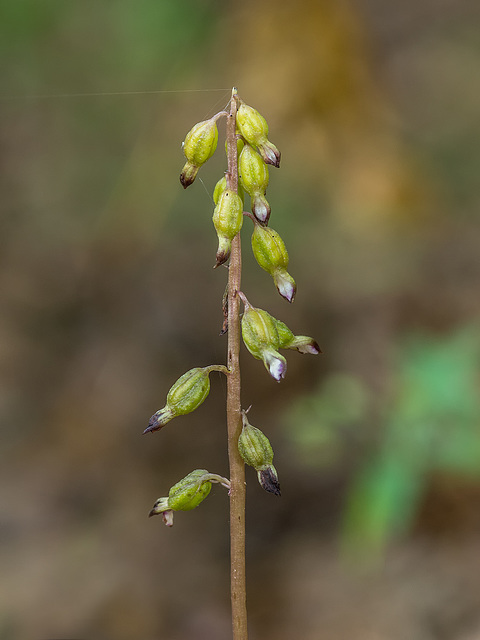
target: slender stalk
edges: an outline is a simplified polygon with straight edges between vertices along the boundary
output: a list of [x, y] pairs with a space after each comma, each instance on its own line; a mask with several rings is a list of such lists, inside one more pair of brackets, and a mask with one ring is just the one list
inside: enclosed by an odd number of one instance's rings
[[[233, 640], [247, 640], [246, 580], [245, 563], [245, 500], [246, 492], [244, 463], [238, 451], [238, 440], [242, 427], [240, 390], [241, 384], [239, 361], [240, 339], [240, 300], [237, 294], [241, 284], [241, 247], [240, 234], [237, 234], [232, 243], [228, 277], [228, 340], [227, 363], [229, 371], [227, 378], [227, 411], [228, 451], [230, 471], [230, 538], [231, 560], [231, 596]], [[227, 182], [228, 188], [238, 193], [238, 158], [236, 134], [237, 90], [233, 88], [230, 111], [227, 121], [227, 153], [228, 165]]]

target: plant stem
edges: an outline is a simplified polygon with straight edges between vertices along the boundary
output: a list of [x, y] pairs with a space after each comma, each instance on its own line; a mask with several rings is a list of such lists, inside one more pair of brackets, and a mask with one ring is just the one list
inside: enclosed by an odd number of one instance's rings
[[[245, 500], [246, 492], [244, 463], [238, 451], [238, 439], [242, 430], [241, 401], [240, 395], [241, 383], [239, 361], [240, 339], [240, 301], [237, 294], [241, 284], [241, 248], [240, 233], [232, 241], [228, 278], [228, 340], [227, 363], [229, 371], [227, 378], [227, 411], [228, 451], [230, 471], [230, 538], [231, 560], [231, 596], [233, 640], [247, 640], [246, 580], [245, 565]], [[227, 185], [228, 189], [238, 192], [238, 158], [236, 132], [237, 92], [234, 87], [230, 104], [230, 111], [227, 121], [227, 158], [228, 162]]]

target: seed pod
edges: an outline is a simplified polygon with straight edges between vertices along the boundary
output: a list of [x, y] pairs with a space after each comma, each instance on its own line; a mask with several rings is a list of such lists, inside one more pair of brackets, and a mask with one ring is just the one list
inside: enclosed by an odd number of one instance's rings
[[248, 144], [243, 147], [238, 163], [238, 169], [242, 184], [247, 192], [252, 196], [259, 192], [264, 194], [268, 186], [269, 178], [268, 168], [260, 156], [253, 147]]
[[255, 308], [251, 306], [242, 293], [245, 309], [241, 323], [243, 341], [248, 350], [255, 358], [263, 361], [266, 368], [272, 377], [279, 382], [285, 376], [287, 365], [285, 358], [277, 351], [280, 345], [279, 337], [274, 318], [264, 310]]
[[218, 139], [218, 131], [216, 123], [216, 117], [210, 119], [196, 124], [188, 133], [183, 144], [183, 149], [187, 162], [184, 167], [180, 176], [181, 182], [185, 189], [194, 181], [199, 168], [212, 156], [216, 148]]
[[258, 220], [266, 224], [269, 218], [271, 210], [265, 195], [269, 179], [268, 168], [260, 156], [254, 148], [248, 144], [244, 146], [239, 158], [239, 174], [240, 182], [251, 197], [252, 207], [252, 212]]
[[273, 465], [273, 450], [268, 439], [261, 430], [251, 425], [246, 417], [245, 412], [242, 412], [243, 427], [238, 442], [239, 453], [246, 464], [253, 467], [257, 471], [257, 475], [262, 488], [276, 495], [280, 495], [280, 488], [276, 471]]
[[195, 508], [207, 497], [211, 490], [212, 482], [220, 483], [228, 488], [230, 487], [230, 483], [227, 479], [215, 474], [210, 474], [206, 469], [197, 469], [189, 474], [177, 483], [170, 489], [168, 497], [158, 498], [149, 514], [149, 517], [156, 515], [162, 514], [166, 525], [173, 526], [173, 511], [187, 511]]
[[254, 229], [251, 240], [253, 252], [259, 266], [269, 273], [273, 278], [278, 291], [282, 296], [292, 303], [296, 292], [296, 284], [292, 277], [288, 274], [287, 269], [289, 261], [288, 253], [284, 243], [279, 234], [274, 230], [254, 222]]
[[[217, 205], [221, 194], [227, 189], [227, 183], [226, 176], [224, 176], [219, 180], [218, 180], [216, 184], [214, 189], [213, 196], [214, 204]], [[242, 201], [242, 209], [243, 211], [244, 193], [243, 188], [239, 181], [238, 186], [238, 194]]]
[[205, 399], [208, 395], [210, 388], [210, 384], [209, 375], [211, 371], [216, 370], [224, 371], [225, 367], [221, 365], [212, 365], [204, 368], [194, 368], [188, 371], [179, 378], [171, 388], [168, 393], [165, 407], [151, 416], [148, 427], [144, 431], [144, 433], [151, 432], [159, 429], [164, 426], [174, 417], [187, 414], [195, 410]]
[[233, 239], [241, 229], [243, 222], [243, 203], [241, 197], [232, 191], [226, 189], [220, 195], [212, 218], [218, 236], [219, 244], [216, 256], [216, 261], [215, 268], [227, 261], [230, 255], [231, 249], [231, 243]]
[[237, 126], [240, 133], [249, 144], [257, 147], [260, 154], [266, 163], [279, 167], [281, 154], [277, 148], [268, 139], [268, 126], [266, 120], [258, 111], [242, 102], [237, 110]]
[[169, 507], [175, 510], [179, 510], [186, 511], [191, 510], [199, 505], [208, 495], [211, 489], [211, 482], [205, 480], [205, 476], [208, 475], [208, 471], [204, 469], [200, 469], [192, 472], [173, 486], [170, 490], [168, 500]]

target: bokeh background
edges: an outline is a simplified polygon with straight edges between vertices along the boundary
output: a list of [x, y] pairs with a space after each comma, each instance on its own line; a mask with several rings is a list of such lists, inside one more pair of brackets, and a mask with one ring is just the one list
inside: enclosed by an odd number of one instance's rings
[[478, 640], [480, 636], [480, 323], [480, 191], [480, 6], [473, 0], [318, 0], [230, 2], [182, 0], [4, 0], [0, 1], [1, 97], [0, 142], [1, 254], [0, 639], [223, 640], [229, 636], [228, 500], [221, 486], [195, 511], [177, 515], [172, 530], [146, 517], [154, 501], [191, 469], [202, 467], [227, 476], [223, 377], [213, 375], [211, 396], [194, 414], [176, 420], [158, 434], [141, 436], [151, 414], [164, 405], [166, 391], [185, 369], [224, 361], [226, 339], [219, 336], [226, 271], [212, 269], [217, 242], [211, 221], [213, 185], [225, 169], [221, 143], [195, 184], [184, 192], [177, 179], [184, 160], [179, 143], [192, 125], [225, 107], [232, 85], [269, 120], [271, 138], [282, 151], [282, 169], [270, 171], [271, 225], [286, 239], [299, 294], [291, 307], [278, 296], [268, 275], [256, 266], [249, 250], [249, 224], [245, 224], [243, 288], [252, 302], [284, 320], [295, 332], [315, 336], [325, 353], [316, 358], [289, 353], [287, 378], [278, 386], [243, 348], [243, 402], [253, 405], [249, 418], [271, 437], [283, 492], [280, 500], [259, 490], [253, 470], [247, 470], [248, 600], [252, 640]]

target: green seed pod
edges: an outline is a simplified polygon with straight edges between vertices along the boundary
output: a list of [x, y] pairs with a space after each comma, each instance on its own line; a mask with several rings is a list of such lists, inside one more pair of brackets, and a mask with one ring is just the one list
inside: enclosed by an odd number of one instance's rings
[[185, 511], [191, 510], [198, 506], [208, 495], [211, 489], [211, 482], [205, 479], [206, 475], [208, 478], [208, 470], [200, 469], [192, 472], [172, 487], [169, 492], [168, 504], [171, 509]]
[[244, 412], [242, 412], [243, 428], [238, 441], [238, 446], [239, 452], [244, 462], [255, 469], [262, 488], [276, 495], [280, 495], [280, 488], [275, 468], [273, 466], [273, 450], [268, 439], [262, 431], [249, 423]]
[[243, 147], [239, 157], [238, 166], [239, 175], [243, 186], [250, 196], [260, 193], [265, 194], [266, 190], [268, 186], [269, 178], [268, 168], [260, 156], [253, 147], [248, 144]]
[[254, 222], [254, 230], [252, 236], [252, 250], [259, 266], [273, 276], [275, 284], [280, 295], [292, 303], [296, 292], [296, 284], [292, 277], [288, 274], [287, 269], [289, 261], [288, 253], [284, 243], [277, 231]]
[[[221, 194], [227, 189], [227, 183], [226, 176], [223, 176], [216, 184], [214, 189], [213, 196], [214, 204], [217, 205]], [[238, 194], [242, 201], [242, 209], [243, 211], [244, 193], [243, 188], [239, 181], [238, 186]]]
[[216, 148], [218, 139], [218, 131], [216, 123], [216, 117], [210, 119], [196, 124], [188, 133], [183, 144], [183, 148], [187, 161], [180, 176], [180, 180], [185, 189], [194, 181], [199, 168], [212, 156]]
[[279, 382], [285, 376], [287, 365], [285, 358], [277, 352], [280, 344], [276, 323], [274, 318], [264, 310], [255, 308], [251, 306], [242, 294], [245, 306], [245, 310], [241, 321], [242, 335], [245, 346], [254, 357], [263, 361], [266, 368], [272, 377]]
[[211, 486], [213, 482], [220, 483], [227, 488], [230, 489], [230, 481], [216, 474], [210, 474], [206, 469], [197, 469], [189, 474], [177, 483], [170, 489], [168, 498], [162, 497], [157, 500], [149, 514], [149, 517], [156, 515], [162, 514], [164, 521], [167, 526], [173, 526], [173, 511], [187, 511], [195, 508], [207, 497], [211, 490]]
[[232, 191], [227, 189], [220, 194], [212, 219], [217, 233], [219, 244], [216, 256], [216, 261], [215, 268], [227, 261], [230, 255], [231, 249], [231, 242], [240, 230], [243, 223], [243, 203], [241, 197]]
[[258, 111], [242, 102], [237, 110], [237, 126], [240, 133], [249, 144], [257, 147], [260, 154], [266, 163], [279, 167], [281, 154], [277, 148], [268, 139], [268, 126], [264, 117], [260, 115]]
[[213, 365], [203, 368], [194, 368], [188, 371], [179, 378], [171, 388], [168, 393], [165, 407], [151, 416], [148, 426], [144, 433], [151, 432], [159, 429], [164, 426], [174, 417], [187, 414], [195, 410], [205, 399], [208, 395], [210, 388], [209, 373], [214, 370], [226, 371], [225, 367], [221, 365]]

